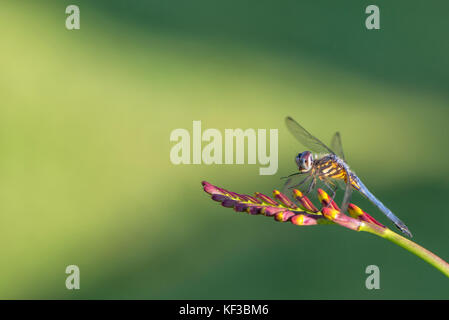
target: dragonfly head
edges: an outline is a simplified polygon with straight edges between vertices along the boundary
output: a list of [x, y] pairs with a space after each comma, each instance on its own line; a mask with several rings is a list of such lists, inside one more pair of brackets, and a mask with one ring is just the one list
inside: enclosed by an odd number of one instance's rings
[[312, 153], [308, 151], [304, 151], [304, 152], [298, 154], [295, 159], [296, 161], [296, 163], [300, 172], [304, 173], [310, 171], [312, 168], [313, 161], [313, 157]]

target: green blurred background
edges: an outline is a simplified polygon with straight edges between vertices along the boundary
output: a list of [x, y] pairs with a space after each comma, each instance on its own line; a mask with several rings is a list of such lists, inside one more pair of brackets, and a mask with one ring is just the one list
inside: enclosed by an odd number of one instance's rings
[[[240, 193], [265, 192], [282, 186], [280, 177], [295, 171], [294, 154], [303, 149], [286, 130], [282, 119], [289, 114], [327, 143], [335, 130], [341, 132], [348, 162], [369, 188], [409, 226], [417, 242], [448, 261], [449, 257], [448, 177], [449, 55], [447, 1], [412, 3], [408, 1], [224, 1], [14, 1], [2, 2], [0, 13], [0, 155], [0, 248], [0, 298], [199, 299], [449, 299], [449, 281], [442, 274], [408, 252], [382, 239], [332, 226], [301, 227], [231, 211], [210, 200], [200, 187], [202, 179]], [[279, 170], [275, 176], [258, 176], [259, 165], [172, 165], [169, 158], [171, 130], [178, 128], [192, 129], [192, 120], [202, 120], [203, 128], [279, 128]], [[367, 31], [364, 25], [366, 5], [376, 3], [381, 9], [381, 31]], [[81, 9], [81, 30], [69, 31], [65, 28], [65, 7], [76, 3]], [[65, 288], [65, 268], [72, 263], [81, 269], [81, 290], [71, 292]], [[381, 290], [365, 289], [365, 268], [372, 263], [381, 268]], [[388, 220], [357, 194], [352, 200], [386, 224]]]

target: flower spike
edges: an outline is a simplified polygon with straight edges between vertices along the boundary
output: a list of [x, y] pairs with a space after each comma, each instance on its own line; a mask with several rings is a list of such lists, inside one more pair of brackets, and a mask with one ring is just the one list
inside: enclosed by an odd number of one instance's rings
[[449, 277], [449, 264], [442, 259], [410, 240], [403, 237], [381, 224], [370, 215], [354, 204], [349, 204], [348, 209], [349, 215], [346, 215], [329, 196], [324, 190], [318, 189], [318, 198], [322, 206], [321, 210], [317, 209], [310, 199], [302, 194], [299, 190], [293, 189], [293, 197], [299, 205], [299, 207], [284, 194], [277, 190], [273, 190], [273, 199], [261, 193], [256, 192], [255, 197], [248, 195], [235, 193], [213, 185], [208, 182], [204, 181], [202, 183], [204, 191], [211, 195], [212, 200], [219, 202], [225, 207], [231, 207], [238, 212], [246, 212], [252, 215], [262, 215], [273, 217], [276, 221], [283, 222], [289, 221], [295, 225], [301, 226], [333, 224], [342, 226], [355, 231], [365, 231], [386, 239], [406, 249], [430, 264]]

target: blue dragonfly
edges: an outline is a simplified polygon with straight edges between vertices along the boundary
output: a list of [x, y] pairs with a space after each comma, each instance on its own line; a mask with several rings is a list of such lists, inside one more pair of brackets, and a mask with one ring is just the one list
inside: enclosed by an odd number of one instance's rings
[[304, 196], [308, 194], [316, 187], [318, 181], [322, 182], [328, 189], [332, 191], [332, 199], [334, 199], [338, 189], [344, 189], [344, 194], [341, 209], [342, 213], [346, 211], [351, 197], [352, 190], [355, 189], [368, 199], [400, 229], [407, 236], [412, 237], [411, 233], [407, 227], [399, 218], [371, 193], [354, 172], [350, 170], [345, 158], [343, 151], [340, 134], [337, 132], [333, 137], [331, 145], [332, 149], [328, 147], [318, 139], [312, 135], [292, 118], [288, 116], [285, 120], [288, 129], [299, 142], [309, 150], [300, 152], [295, 159], [299, 171], [286, 177], [287, 180], [284, 186], [284, 191], [289, 189], [298, 188], [303, 189]]

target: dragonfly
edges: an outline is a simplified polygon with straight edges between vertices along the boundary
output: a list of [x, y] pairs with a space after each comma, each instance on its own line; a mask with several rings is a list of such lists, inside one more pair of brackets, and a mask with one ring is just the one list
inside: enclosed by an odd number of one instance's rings
[[[344, 194], [341, 206], [341, 212], [347, 211], [353, 188], [365, 197], [393, 222], [398, 229], [411, 238], [413, 236], [407, 227], [398, 217], [370, 192], [357, 175], [351, 170], [346, 162], [342, 146], [340, 133], [336, 132], [332, 139], [331, 145], [332, 149], [312, 135], [291, 117], [286, 117], [285, 122], [288, 129], [299, 142], [309, 150], [301, 152], [294, 158], [299, 171], [283, 178], [288, 179], [284, 185], [284, 191], [289, 189], [300, 188], [304, 190], [303, 194], [306, 195], [316, 188], [317, 182], [322, 182], [332, 193], [332, 200], [334, 199], [338, 189], [344, 189]], [[304, 187], [308, 184], [307, 188]]]

